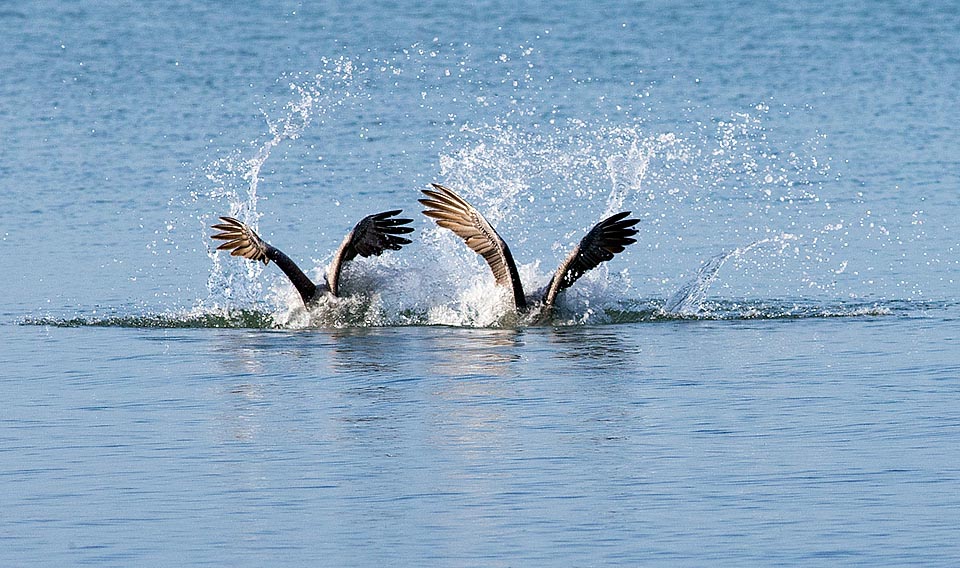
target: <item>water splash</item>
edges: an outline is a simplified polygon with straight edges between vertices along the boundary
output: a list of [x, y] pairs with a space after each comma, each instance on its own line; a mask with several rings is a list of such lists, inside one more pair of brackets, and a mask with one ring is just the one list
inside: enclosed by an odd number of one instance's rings
[[[345, 58], [324, 60], [324, 70], [308, 78], [298, 75], [283, 77], [279, 81], [287, 80], [288, 97], [279, 103], [261, 106], [260, 110], [270, 136], [251, 145], [255, 147], [254, 155], [246, 158], [241, 150], [214, 161], [206, 167], [206, 178], [213, 186], [204, 193], [206, 198], [226, 206], [214, 205], [213, 210], [226, 211], [229, 216], [239, 219], [256, 231], [261, 215], [258, 210], [259, 192], [263, 168], [276, 148], [283, 143], [298, 140], [316, 119], [330, 115], [347, 100], [355, 96], [354, 83], [358, 68], [352, 60]], [[212, 264], [207, 283], [208, 297], [207, 303], [216, 308], [259, 304], [263, 291], [260, 277], [265, 267], [259, 263], [222, 262], [223, 256], [209, 246], [207, 252]]]
[[[536, 75], [529, 49], [517, 57], [506, 54], [495, 63], [504, 72], [498, 88], [485, 69], [480, 76], [470, 74], [483, 64], [470, 62], [469, 54], [433, 41], [385, 58], [328, 60], [316, 76], [294, 75], [281, 77], [284, 94], [261, 106], [268, 134], [245, 149], [210, 163], [204, 180], [213, 186], [200, 193], [206, 211], [226, 211], [256, 227], [263, 171], [279, 146], [303, 144], [304, 134], [319, 124], [352, 121], [359, 108], [349, 103], [363, 98], [384, 106], [416, 94], [418, 109], [439, 135], [419, 148], [431, 151], [436, 171], [410, 174], [410, 192], [432, 180], [451, 186], [478, 207], [511, 245], [527, 292], [544, 286], [558, 263], [598, 219], [627, 208], [641, 219], [639, 242], [611, 262], [591, 272], [561, 296], [554, 325], [579, 325], [680, 317], [710, 317], [705, 297], [726, 264], [723, 293], [743, 297], [770, 298], [818, 295], [823, 306], [838, 297], [856, 297], [860, 266], [842, 252], [851, 238], [851, 222], [831, 209], [831, 159], [821, 157], [822, 134], [799, 144], [778, 137], [770, 125], [776, 112], [766, 101], [707, 121], [677, 122], [672, 129], [654, 128], [625, 112], [566, 117], [544, 99], [550, 81]], [[343, 277], [347, 298], [326, 300], [311, 311], [304, 310], [291, 286], [272, 268], [230, 259], [211, 251], [208, 296], [198, 307], [213, 310], [253, 310], [269, 314], [274, 325], [291, 328], [364, 325], [447, 325], [480, 327], [531, 323], [510, 313], [507, 296], [496, 286], [482, 261], [449, 232], [429, 224], [420, 226], [416, 243], [400, 253], [350, 263]], [[709, 259], [693, 275], [676, 268], [696, 266], [705, 253], [719, 248], [731, 251]], [[328, 257], [317, 260], [311, 272], [315, 280], [323, 277]], [[773, 308], [759, 310], [764, 316], [791, 310], [773, 301]], [[372, 140], [371, 127], [359, 125], [361, 139]], [[417, 138], [428, 131], [418, 124]]]
[[728, 260], [741, 258], [752, 249], [772, 243], [779, 245], [781, 251], [786, 247], [788, 242], [797, 240], [795, 235], [785, 233], [776, 237], [759, 240], [739, 248], [713, 256], [702, 264], [693, 278], [678, 289], [667, 301], [663, 308], [666, 313], [684, 316], [690, 316], [702, 313], [706, 310], [703, 304], [710, 286], [717, 278], [720, 270]]
[[[666, 155], [668, 160], [689, 160], [688, 149], [675, 134], [669, 133], [640, 138], [639, 133], [628, 130], [619, 129], [612, 137], [616, 140], [622, 140], [621, 144], [627, 146], [622, 151], [611, 154], [605, 159], [612, 186], [604, 217], [614, 214], [623, 209], [630, 194], [639, 195], [644, 191], [644, 182], [651, 162], [654, 158]], [[657, 196], [653, 193], [647, 193], [647, 199], [654, 200]]]
[[[760, 166], [737, 136], [752, 137], [758, 121], [741, 117], [743, 124], [723, 124], [717, 138], [718, 148], [710, 153], [673, 133], [648, 135], [639, 125], [610, 127], [575, 120], [549, 135], [500, 124], [462, 127], [462, 138], [448, 143], [452, 150], [439, 156], [442, 181], [464, 193], [499, 228], [513, 248], [526, 289], [530, 292], [548, 283], [554, 266], [537, 257], [554, 257], [557, 264], [594, 222], [629, 205], [641, 216], [641, 242], [647, 242], [647, 252], [660, 252], [667, 231], [680, 242], [692, 216], [699, 215], [697, 223], [717, 222], [720, 207], [736, 212], [740, 219], [769, 220], [784, 213], [768, 200], [774, 193], [768, 188], [745, 199], [730, 199], [723, 178], [736, 168], [769, 178], [771, 165]], [[282, 327], [427, 324], [483, 327], [531, 323], [510, 313], [508, 296], [495, 285], [484, 263], [448, 231], [431, 226], [420, 232], [420, 243], [431, 263], [416, 262], [408, 255], [389, 255], [352, 264], [344, 277], [350, 298], [325, 300], [309, 312], [300, 306], [298, 297], [285, 282], [270, 292], [274, 320]], [[561, 297], [553, 324], [579, 325], [623, 321], [622, 306], [634, 292], [630, 268], [621, 266], [629, 254], [591, 272]], [[711, 258], [668, 298], [663, 308], [667, 314], [682, 316], [703, 315], [705, 294], [727, 260], [746, 260], [747, 252], [772, 243], [775, 258], [799, 254], [787, 244], [810, 246], [795, 234], [783, 232]], [[300, 134], [300, 126], [271, 129], [274, 135], [248, 165], [249, 179], [253, 180], [277, 142]], [[806, 185], [795, 198], [777, 197], [789, 213], [799, 209], [795, 202], [814, 198]], [[313, 98], [301, 97], [302, 104], [286, 106], [288, 116], [310, 110]], [[249, 285], [259, 303], [264, 300], [258, 283]], [[714, 175], [705, 192], [700, 190], [705, 175]], [[791, 192], [790, 179], [782, 174], [777, 179]], [[296, 124], [309, 125], [309, 114], [301, 114]], [[323, 277], [324, 269], [314, 268], [315, 280]], [[230, 287], [212, 287], [229, 297]], [[249, 184], [247, 205], [257, 186]], [[247, 283], [260, 275], [247, 271]], [[216, 256], [213, 271], [222, 269]], [[736, 163], [728, 156], [737, 148]], [[740, 225], [732, 233], [741, 235]]]

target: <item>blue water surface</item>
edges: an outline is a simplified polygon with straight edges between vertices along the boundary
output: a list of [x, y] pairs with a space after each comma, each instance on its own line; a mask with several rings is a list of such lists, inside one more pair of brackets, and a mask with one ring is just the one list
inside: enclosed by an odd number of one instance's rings
[[[0, 282], [0, 565], [195, 566], [420, 566], [781, 565], [952, 566], [960, 562], [960, 346], [959, 259], [960, 144], [955, 117], [960, 81], [960, 8], [950, 2], [744, 3], [709, 4], [660, 2], [399, 4], [34, 2], [0, 7], [0, 248], [7, 270]], [[419, 213], [418, 192], [433, 181], [455, 187], [483, 211], [512, 247], [528, 290], [545, 284], [566, 253], [603, 214], [628, 209], [639, 219], [637, 243], [567, 291], [548, 326], [513, 318], [481, 260]], [[348, 297], [306, 313], [280, 271], [214, 253], [209, 226], [226, 213], [243, 218], [318, 278], [344, 235], [364, 214], [396, 208], [414, 220], [415, 242], [402, 251], [353, 263], [344, 275]]]

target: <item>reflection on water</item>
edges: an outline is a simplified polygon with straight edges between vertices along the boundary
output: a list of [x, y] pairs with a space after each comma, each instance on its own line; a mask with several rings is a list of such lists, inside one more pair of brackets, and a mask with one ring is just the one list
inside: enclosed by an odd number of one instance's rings
[[[469, 464], [490, 454], [494, 449], [511, 445], [505, 439], [505, 435], [517, 422], [524, 398], [521, 384], [524, 379], [525, 369], [522, 354], [525, 347], [524, 331], [515, 329], [484, 329], [474, 330], [450, 329], [440, 333], [428, 333], [421, 350], [425, 366], [424, 371], [441, 378], [432, 394], [434, 401], [429, 411], [434, 428], [429, 442], [445, 452], [449, 458]], [[470, 485], [477, 480], [464, 478], [459, 483]]]
[[256, 443], [267, 427], [265, 424], [276, 418], [270, 414], [277, 411], [275, 406], [303, 389], [298, 383], [285, 380], [298, 365], [309, 358], [311, 349], [324, 348], [329, 342], [321, 335], [309, 335], [266, 330], [223, 330], [210, 337], [210, 355], [216, 363], [221, 380], [211, 382], [212, 395], [218, 400], [219, 413], [217, 417], [218, 437], [225, 442], [234, 441]]
[[[503, 442], [501, 433], [526, 419], [522, 413], [534, 405], [559, 398], [606, 396], [630, 386], [619, 379], [623, 374], [636, 372], [642, 347], [618, 326], [522, 329], [400, 328], [356, 328], [289, 332], [260, 330], [248, 331], [226, 331], [216, 336], [213, 349], [224, 377], [221, 422], [225, 439], [252, 440], [263, 430], [262, 420], [274, 420], [270, 413], [286, 413], [292, 397], [312, 412], [325, 408], [327, 437], [353, 439], [393, 452], [384, 442], [395, 443], [404, 433], [410, 413], [425, 412], [436, 429], [431, 443], [452, 449], [487, 448]], [[569, 392], [543, 391], [543, 367], [555, 367], [561, 373], [585, 379], [569, 383], [577, 390]], [[329, 382], [323, 400], [311, 400], [303, 393], [317, 386], [313, 382]], [[587, 411], [585, 420], [615, 420], [600, 409], [595, 415]], [[415, 400], [425, 408], [410, 406]]]
[[378, 328], [338, 328], [325, 331], [332, 344], [330, 367], [332, 371], [347, 373], [370, 379], [395, 379], [399, 369], [399, 363], [405, 356], [410, 347], [404, 339], [404, 334], [393, 330]]
[[516, 363], [520, 361], [523, 345], [523, 331], [519, 329], [487, 329], [467, 330], [450, 328], [448, 333], [430, 334], [426, 337], [427, 342], [421, 355], [425, 356], [426, 370], [433, 374], [458, 378], [463, 378], [472, 376], [483, 377], [491, 376], [506, 377], [516, 376]]
[[627, 342], [623, 339], [625, 335], [623, 330], [617, 327], [564, 327], [554, 329], [548, 340], [556, 347], [556, 357], [566, 360], [580, 370], [621, 370], [636, 364], [636, 359], [641, 350], [636, 344]]

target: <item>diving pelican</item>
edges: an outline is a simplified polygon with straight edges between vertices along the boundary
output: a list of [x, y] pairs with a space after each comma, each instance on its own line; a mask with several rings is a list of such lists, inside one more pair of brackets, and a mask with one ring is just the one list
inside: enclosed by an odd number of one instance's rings
[[397, 250], [413, 241], [399, 235], [413, 232], [413, 228], [405, 226], [413, 219], [395, 218], [402, 210], [393, 210], [366, 216], [346, 236], [336, 253], [327, 273], [326, 279], [318, 285], [311, 281], [290, 257], [263, 240], [248, 226], [235, 218], [226, 216], [219, 217], [224, 222], [211, 227], [221, 232], [212, 235], [211, 239], [227, 241], [218, 246], [216, 250], [229, 250], [232, 256], [238, 256], [255, 261], [261, 261], [266, 265], [272, 260], [285, 274], [298, 291], [306, 307], [310, 307], [326, 294], [336, 297], [340, 296], [340, 277], [343, 266], [358, 255], [363, 257], [378, 256], [386, 250]]
[[513, 257], [507, 244], [480, 212], [452, 190], [439, 184], [432, 184], [433, 190], [427, 189], [421, 190], [427, 197], [418, 201], [428, 208], [422, 213], [434, 219], [438, 226], [449, 229], [464, 240], [469, 248], [483, 257], [491, 269], [497, 284], [511, 290], [516, 310], [521, 311], [539, 305], [546, 314], [553, 308], [559, 293], [572, 285], [585, 273], [623, 251], [626, 246], [637, 242], [633, 237], [638, 231], [632, 227], [640, 220], [628, 218], [630, 211], [617, 213], [596, 224], [581, 240], [556, 271], [542, 294], [525, 295]]

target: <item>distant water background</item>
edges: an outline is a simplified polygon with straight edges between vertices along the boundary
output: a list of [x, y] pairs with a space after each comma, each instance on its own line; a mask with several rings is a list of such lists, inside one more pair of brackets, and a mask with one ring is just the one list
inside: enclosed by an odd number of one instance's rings
[[[366, 566], [382, 564], [459, 566], [766, 565], [956, 566], [960, 561], [960, 129], [960, 7], [952, 2], [723, 2], [417, 3], [140, 3], [40, 2], [0, 4], [0, 245], [5, 273], [0, 285], [0, 566]], [[567, 290], [549, 326], [515, 320], [479, 257], [420, 214], [419, 191], [432, 182], [448, 184], [476, 204], [510, 243], [529, 291], [545, 285], [568, 250], [604, 215], [627, 209], [640, 219], [638, 243]], [[319, 279], [343, 236], [361, 216], [397, 207], [414, 220], [416, 242], [400, 252], [354, 262], [344, 276], [348, 297], [306, 312], [279, 270], [214, 253], [209, 225], [225, 213], [245, 220]]]

